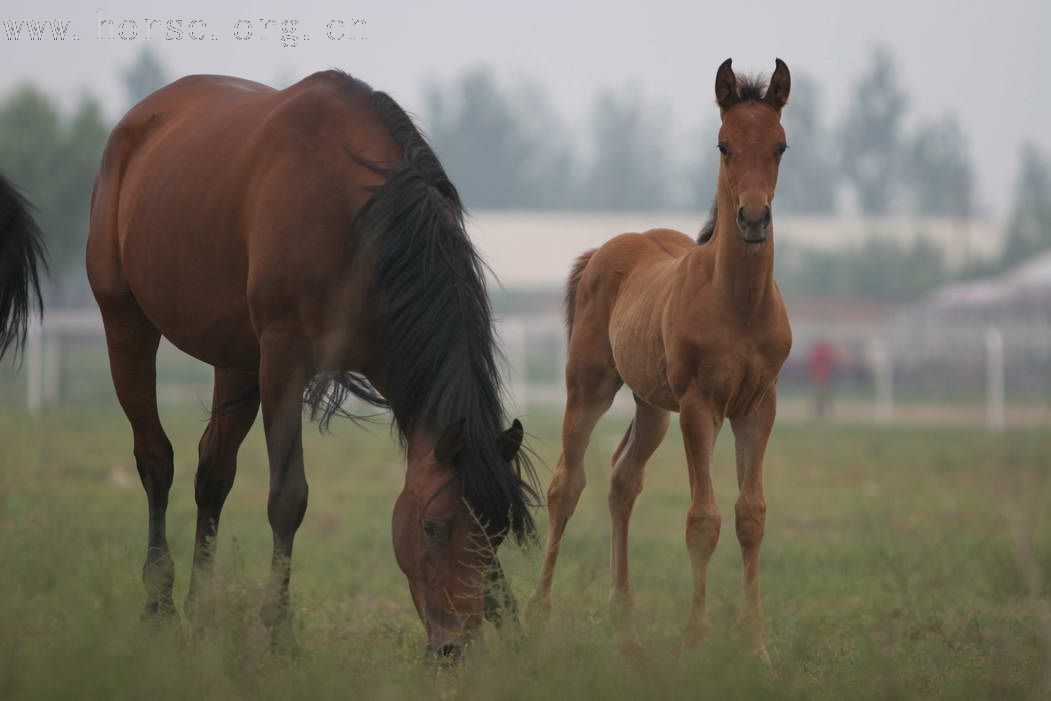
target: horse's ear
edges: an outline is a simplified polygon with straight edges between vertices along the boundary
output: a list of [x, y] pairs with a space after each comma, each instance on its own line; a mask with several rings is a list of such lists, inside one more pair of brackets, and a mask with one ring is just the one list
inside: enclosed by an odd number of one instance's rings
[[728, 57], [720, 66], [717, 72], [715, 87], [715, 93], [717, 102], [723, 114], [738, 102], [738, 95], [736, 77], [731, 67], [732, 59]]
[[524, 430], [520, 421], [516, 418], [512, 423], [511, 427], [499, 434], [497, 440], [499, 452], [504, 460], [509, 462], [515, 458], [521, 446], [524, 436]]
[[775, 59], [776, 67], [769, 83], [764, 99], [764, 101], [776, 110], [780, 112], [788, 100], [790, 91], [791, 79], [789, 70], [787, 66], [780, 58]]
[[466, 419], [462, 419], [449, 425], [444, 431], [434, 447], [434, 456], [437, 462], [444, 464], [452, 462], [462, 451], [465, 445], [465, 429]]

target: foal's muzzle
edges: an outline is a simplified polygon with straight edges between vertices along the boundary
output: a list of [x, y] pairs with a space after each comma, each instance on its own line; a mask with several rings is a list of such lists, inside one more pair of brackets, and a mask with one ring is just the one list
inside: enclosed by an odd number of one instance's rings
[[742, 206], [737, 209], [736, 222], [743, 240], [747, 243], [762, 243], [768, 236], [772, 219], [771, 209], [769, 205], [764, 205], [756, 211]]

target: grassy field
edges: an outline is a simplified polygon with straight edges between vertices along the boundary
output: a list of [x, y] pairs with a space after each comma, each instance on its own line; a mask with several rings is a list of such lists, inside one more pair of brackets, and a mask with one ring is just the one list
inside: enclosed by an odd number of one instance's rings
[[[363, 430], [344, 422], [328, 437], [308, 430], [306, 451], [312, 503], [297, 540], [292, 590], [301, 657], [272, 657], [257, 613], [269, 558], [264, 447], [258, 426], [242, 448], [239, 477], [224, 513], [209, 626], [196, 632], [183, 625], [159, 631], [139, 621], [143, 597], [139, 576], [145, 541], [145, 501], [131, 458], [129, 429], [114, 406], [74, 406], [28, 420], [15, 396], [0, 416], [0, 698], [435, 698], [439, 695], [476, 699], [647, 698], [818, 699], [917, 698], [1049, 698], [1051, 674], [1051, 478], [1051, 434], [1023, 430], [994, 437], [979, 431], [882, 429], [783, 422], [775, 431], [767, 461], [769, 514], [763, 558], [763, 585], [774, 671], [766, 672], [734, 633], [740, 600], [740, 558], [732, 524], [735, 488], [728, 430], [719, 442], [716, 485], [725, 526], [708, 581], [713, 633], [703, 654], [677, 655], [690, 592], [690, 573], [682, 534], [688, 497], [681, 445], [674, 429], [651, 463], [633, 521], [631, 563], [645, 657], [641, 665], [625, 662], [613, 643], [605, 606], [608, 592], [607, 462], [624, 426], [614, 418], [600, 424], [588, 460], [589, 484], [569, 531], [555, 585], [555, 616], [517, 650], [488, 629], [458, 672], [438, 676], [419, 658], [425, 639], [390, 547], [389, 517], [402, 475], [400, 456], [384, 426]], [[176, 453], [176, 478], [167, 526], [177, 568], [176, 599], [180, 605], [188, 582], [194, 519], [192, 476], [204, 411], [188, 408], [164, 413]], [[541, 555], [540, 548], [505, 551], [503, 562], [521, 601], [530, 593]], [[536, 451], [549, 466], [557, 459], [557, 416], [525, 417]]]

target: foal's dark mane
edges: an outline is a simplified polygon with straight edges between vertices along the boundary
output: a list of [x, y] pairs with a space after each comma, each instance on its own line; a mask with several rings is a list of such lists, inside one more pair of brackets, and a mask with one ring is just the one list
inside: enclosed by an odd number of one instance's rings
[[465, 231], [463, 206], [457, 191], [430, 146], [405, 111], [388, 95], [343, 74], [347, 94], [365, 94], [402, 152], [404, 164], [379, 164], [349, 153], [352, 159], [388, 177], [357, 216], [353, 226], [375, 258], [373, 290], [378, 308], [374, 354], [385, 364], [376, 380], [386, 396], [381, 397], [362, 376], [351, 373], [329, 373], [318, 377], [305, 395], [313, 417], [326, 425], [349, 393], [378, 406], [391, 408], [402, 443], [418, 429], [437, 439], [448, 426], [464, 420], [465, 446], [456, 461], [466, 501], [492, 532], [511, 531], [520, 541], [535, 531], [529, 507], [535, 498], [535, 475], [524, 450], [520, 450], [513, 466], [501, 458], [496, 439], [507, 421], [501, 402], [502, 382], [497, 362], [492, 313], [485, 283], [485, 266]]
[[768, 85], [768, 80], [763, 74], [756, 74], [754, 75], [736, 75], [737, 102], [750, 102], [761, 101], [765, 98]]
[[[762, 101], [765, 97], [768, 85], [767, 79], [762, 75], [758, 74], [750, 76], [745, 75], [736, 76], [737, 102], [755, 102]], [[697, 238], [697, 243], [702, 244], [708, 242], [714, 234], [717, 215], [717, 194], [713, 199], [708, 219], [702, 227]]]
[[697, 244], [704, 244], [711, 240], [714, 234], [717, 215], [717, 199], [712, 203], [708, 219], [702, 227], [697, 239]]

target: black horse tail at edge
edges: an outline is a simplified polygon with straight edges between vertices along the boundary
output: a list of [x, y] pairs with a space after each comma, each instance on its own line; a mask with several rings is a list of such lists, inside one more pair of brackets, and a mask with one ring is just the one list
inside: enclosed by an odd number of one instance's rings
[[23, 349], [29, 321], [35, 305], [38, 310], [42, 310], [42, 298], [40, 290], [40, 277], [48, 271], [46, 249], [41, 232], [33, 216], [33, 207], [11, 182], [0, 173], [0, 360], [11, 350], [17, 355]]

